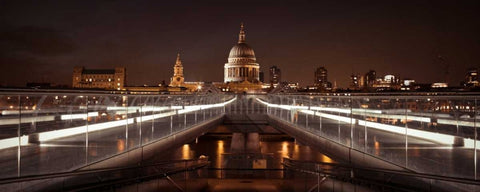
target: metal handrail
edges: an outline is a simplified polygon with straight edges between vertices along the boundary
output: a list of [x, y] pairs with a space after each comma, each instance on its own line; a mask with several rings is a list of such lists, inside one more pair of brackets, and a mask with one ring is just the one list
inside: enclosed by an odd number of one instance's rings
[[108, 168], [101, 168], [97, 169], [83, 170], [64, 172], [50, 173], [51, 174], [32, 175], [19, 177], [15, 177], [0, 179], [0, 185], [5, 184], [15, 183], [22, 182], [38, 180], [58, 178], [63, 177], [76, 176], [90, 174], [104, 173], [116, 171], [120, 171], [136, 169], [143, 168], [152, 167], [177, 163], [183, 163], [201, 161], [205, 164], [209, 164], [208, 159], [189, 159], [185, 160], [173, 160], [143, 165], [127, 166]]
[[163, 177], [167, 178], [172, 184], [180, 190], [183, 191], [183, 189], [170, 179], [169, 176], [177, 173], [195, 170], [203, 168], [209, 165], [210, 162], [206, 162], [201, 164], [183, 168], [176, 169], [160, 173], [145, 175], [118, 180], [103, 182], [100, 183], [95, 185], [90, 185], [85, 187], [77, 188], [71, 191], [83, 191], [88, 190], [105, 187], [125, 183], [132, 182], [132, 181], [136, 182], [140, 180], [147, 180], [152, 178]]
[[[378, 168], [364, 167], [359, 167], [346, 164], [338, 163], [330, 163], [310, 161], [306, 161], [294, 160], [285, 158], [282, 164], [286, 167], [294, 167], [291, 162], [305, 164], [312, 164], [328, 166], [337, 167], [353, 170], [368, 171], [377, 173], [390, 174], [394, 174], [402, 176], [406, 176], [419, 178], [426, 179], [431, 179], [444, 181], [458, 183], [474, 185], [480, 186], [480, 181], [472, 179], [455, 177], [446, 176], [432, 175], [434, 174], [419, 173], [411, 171], [403, 171], [387, 169]], [[329, 172], [318, 170], [312, 170], [310, 169], [305, 171], [321, 173], [329, 174]]]

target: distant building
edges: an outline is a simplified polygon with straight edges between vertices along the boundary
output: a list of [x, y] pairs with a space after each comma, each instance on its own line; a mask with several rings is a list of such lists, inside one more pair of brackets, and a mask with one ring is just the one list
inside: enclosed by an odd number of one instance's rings
[[270, 83], [273, 84], [279, 84], [277, 83], [281, 82], [281, 71], [277, 66], [273, 66], [269, 68], [270, 72]]
[[401, 88], [401, 82], [399, 78], [393, 75], [389, 75], [391, 74], [387, 75], [386, 75], [382, 78], [377, 78], [376, 82], [373, 85], [373, 86], [377, 91], [394, 90], [400, 90]]
[[288, 83], [287, 86], [289, 89], [294, 89], [295, 90], [300, 88], [300, 87], [299, 83]]
[[314, 81], [314, 86], [316, 86], [320, 88], [322, 90], [331, 90], [332, 86], [333, 85], [329, 82], [328, 81], [328, 75], [327, 71], [325, 67], [320, 67], [316, 69], [314, 73], [315, 80]]
[[245, 33], [243, 23], [241, 25], [239, 36], [238, 43], [232, 47], [229, 54], [228, 61], [224, 66], [224, 82], [227, 83], [233, 82], [234, 83], [241, 83], [246, 81], [249, 83], [259, 83], [259, 79], [260, 65], [256, 63], [256, 59], [254, 51], [246, 42], [245, 37]]
[[72, 87], [75, 88], [98, 89], [115, 90], [123, 90], [125, 86], [126, 82], [126, 68], [122, 67], [117, 67], [114, 69], [86, 69], [83, 67], [75, 67], [73, 73], [73, 80]]
[[262, 83], [260, 80], [260, 65], [257, 63], [255, 54], [253, 49], [246, 43], [244, 26], [242, 22], [240, 29], [238, 43], [232, 47], [229, 53], [228, 62], [224, 64], [224, 84], [218, 84], [217, 88], [223, 91], [223, 90], [231, 92], [258, 92], [262, 90]]
[[172, 87], [180, 87], [184, 86], [184, 81], [183, 68], [182, 63], [180, 59], [180, 55], [178, 52], [176, 62], [173, 68], [174, 68], [174, 73], [170, 80], [170, 82], [169, 86]]
[[174, 69], [174, 73], [170, 80], [170, 83], [168, 89], [169, 92], [192, 92], [199, 91], [201, 90], [203, 85], [204, 85], [204, 82], [185, 82], [184, 74], [184, 70], [181, 59], [180, 58], [180, 54], [177, 54], [177, 56], [175, 64], [173, 68]]
[[368, 88], [372, 88], [373, 86], [376, 82], [376, 71], [372, 70], [370, 70], [370, 71], [366, 73], [364, 77], [362, 82], [363, 82], [364, 87]]
[[478, 68], [471, 68], [467, 70], [467, 73], [465, 77], [465, 81], [464, 81], [463, 85], [467, 87], [476, 87], [480, 86], [478, 75]]
[[409, 78], [405, 79], [404, 78], [401, 88], [402, 91], [411, 91], [417, 89], [415, 88], [416, 86], [415, 80], [411, 79], [407, 79]]
[[361, 77], [360, 79], [359, 75], [353, 74], [350, 76], [351, 84], [350, 82], [350, 87], [348, 87], [352, 90], [359, 90], [361, 88], [360, 85], [361, 80], [360, 82]]
[[264, 72], [260, 71], [259, 74], [259, 81], [261, 82], [265, 82], [264, 79]]
[[441, 82], [438, 82], [431, 84], [431, 88], [447, 88], [448, 86], [448, 84], [446, 83]]
[[413, 86], [415, 84], [415, 80], [411, 79], [404, 79], [403, 81], [403, 85], [406, 86]]

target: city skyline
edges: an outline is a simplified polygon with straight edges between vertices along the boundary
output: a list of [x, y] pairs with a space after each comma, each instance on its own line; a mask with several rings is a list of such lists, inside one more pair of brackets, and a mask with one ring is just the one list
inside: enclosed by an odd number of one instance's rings
[[398, 2], [390, 3], [372, 1], [367, 3], [341, 2], [303, 3], [266, 1], [233, 1], [226, 3], [219, 1], [165, 3], [153, 1], [130, 2], [126, 1], [110, 1], [98, 3], [78, 1], [27, 2], [1, 1], [0, 6], [0, 62], [3, 69], [0, 75], [0, 86], [24, 86], [28, 82], [49, 82], [70, 85], [74, 66], [83, 66], [94, 69], [111, 68], [118, 66], [126, 67], [129, 85], [154, 85], [170, 79], [177, 52], [181, 53], [186, 81], [212, 81], [221, 82], [223, 78], [223, 66], [226, 62], [230, 48], [237, 41], [239, 22], [244, 22], [248, 36], [247, 43], [253, 47], [261, 70], [266, 74], [271, 66], [278, 66], [282, 71], [282, 79], [291, 82], [298, 82], [302, 85], [313, 85], [314, 70], [323, 65], [329, 72], [329, 81], [336, 81], [339, 87], [348, 87], [351, 74], [363, 74], [373, 69], [379, 74], [394, 74], [404, 78], [411, 78], [419, 82], [443, 82], [448, 71], [449, 84], [456, 86], [464, 79], [468, 68], [479, 66], [479, 27], [475, 24], [479, 19], [479, 3], [474, 1], [451, 2], [447, 1]]

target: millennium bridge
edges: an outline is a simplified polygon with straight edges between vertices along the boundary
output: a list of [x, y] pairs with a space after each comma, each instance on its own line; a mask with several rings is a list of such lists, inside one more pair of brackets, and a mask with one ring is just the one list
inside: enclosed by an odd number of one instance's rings
[[293, 94], [243, 94], [203, 93], [183, 95], [169, 94], [133, 94], [127, 92], [2, 90], [0, 94], [0, 169], [0, 191], [480, 191], [480, 167], [478, 129], [480, 95], [472, 93], [413, 93], [363, 94], [357, 93]]

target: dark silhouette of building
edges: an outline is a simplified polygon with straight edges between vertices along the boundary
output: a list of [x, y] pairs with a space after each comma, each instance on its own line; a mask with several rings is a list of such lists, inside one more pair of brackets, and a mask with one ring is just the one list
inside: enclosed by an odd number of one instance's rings
[[467, 87], [476, 87], [480, 86], [478, 76], [478, 68], [469, 68], [467, 71], [463, 85]]
[[270, 72], [270, 83], [275, 84], [279, 84], [277, 83], [281, 82], [281, 71], [277, 66], [273, 66], [269, 68]]
[[371, 70], [366, 73], [364, 78], [362, 79], [364, 80], [363, 85], [367, 88], [372, 88], [373, 86], [376, 82], [376, 72], [375, 70]]
[[264, 82], [264, 72], [260, 71], [259, 74], [259, 80], [260, 82]]
[[361, 86], [361, 81], [359, 75], [353, 74], [350, 76], [351, 81], [350, 86], [351, 91], [352, 90], [359, 90]]
[[314, 74], [315, 78], [314, 82], [314, 86], [319, 87], [319, 89], [324, 90], [329, 90], [332, 88], [332, 84], [329, 82], [328, 81], [328, 72], [326, 68], [324, 67], [320, 67], [316, 69]]

